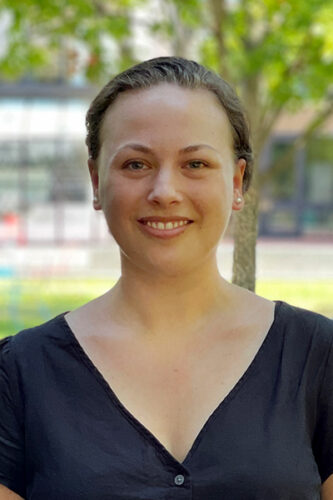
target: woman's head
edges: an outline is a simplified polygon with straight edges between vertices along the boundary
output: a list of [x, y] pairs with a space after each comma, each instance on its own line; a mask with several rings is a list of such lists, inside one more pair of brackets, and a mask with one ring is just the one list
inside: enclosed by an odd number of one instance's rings
[[96, 97], [89, 108], [86, 119], [87, 131], [87, 143], [90, 159], [97, 160], [100, 152], [101, 144], [101, 129], [106, 112], [121, 93], [132, 90], [146, 89], [164, 83], [170, 83], [189, 89], [207, 89], [216, 95], [227, 115], [231, 128], [233, 143], [233, 151], [235, 160], [242, 158], [246, 160], [246, 166], [243, 178], [243, 192], [247, 190], [251, 181], [252, 169], [252, 152], [249, 137], [249, 130], [242, 106], [236, 94], [229, 84], [216, 74], [196, 62], [176, 57], [160, 57], [143, 62], [128, 69], [111, 80]]

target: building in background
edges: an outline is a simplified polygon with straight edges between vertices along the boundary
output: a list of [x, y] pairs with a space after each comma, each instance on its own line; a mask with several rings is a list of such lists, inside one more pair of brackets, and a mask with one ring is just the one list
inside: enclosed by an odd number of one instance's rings
[[[93, 211], [91, 203], [91, 191], [86, 163], [87, 157], [85, 145], [85, 113], [95, 90], [89, 87], [61, 82], [49, 83], [24, 82], [15, 84], [0, 84], [0, 244], [67, 243], [90, 243], [103, 242], [110, 239], [102, 215]], [[259, 235], [264, 236], [307, 236], [332, 237], [333, 219], [333, 119], [329, 120], [322, 132], [295, 152], [292, 158], [286, 158], [283, 153], [297, 135], [301, 133], [312, 115], [311, 111], [281, 117], [265, 153], [265, 166], [270, 165], [273, 159], [280, 156], [282, 164], [262, 190], [259, 226]]]
[[333, 237], [333, 115], [328, 119], [318, 133], [298, 147], [291, 156], [285, 154], [295, 140], [301, 135], [313, 118], [315, 110], [307, 109], [293, 114], [287, 113], [283, 114], [277, 123], [272, 137], [265, 154], [265, 164], [262, 169], [262, 175], [265, 175], [265, 165], [270, 166], [274, 160], [280, 162], [279, 167], [270, 178], [262, 190], [259, 229], [261, 235], [278, 236], [300, 236]]
[[27, 82], [16, 84], [0, 84], [0, 243], [21, 243], [19, 244], [50, 242], [60, 243], [77, 241], [88, 242], [100, 240], [107, 236], [103, 219], [90, 209], [91, 192], [86, 165], [85, 130], [85, 115], [89, 101], [93, 94], [93, 89], [86, 87], [78, 87], [62, 83], [46, 83]]

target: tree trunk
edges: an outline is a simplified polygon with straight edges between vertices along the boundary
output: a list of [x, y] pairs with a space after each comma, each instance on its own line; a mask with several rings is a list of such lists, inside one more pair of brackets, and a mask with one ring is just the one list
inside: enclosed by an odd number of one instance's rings
[[259, 199], [258, 166], [261, 162], [261, 156], [267, 136], [269, 135], [269, 130], [265, 130], [260, 120], [260, 110], [259, 99], [260, 77], [256, 75], [244, 81], [242, 99], [251, 124], [252, 146], [254, 157], [253, 173], [250, 187], [248, 191], [245, 195], [245, 204], [242, 210], [235, 214], [234, 227], [234, 242], [233, 265], [232, 282], [251, 291], [255, 292], [256, 276], [256, 242], [258, 231], [258, 211]]
[[243, 209], [234, 215], [234, 244], [233, 263], [232, 282], [237, 285], [255, 292], [256, 270], [256, 243], [258, 228], [257, 220], [258, 216], [258, 200], [259, 202], [258, 189], [255, 172], [250, 189], [245, 196], [245, 204]]

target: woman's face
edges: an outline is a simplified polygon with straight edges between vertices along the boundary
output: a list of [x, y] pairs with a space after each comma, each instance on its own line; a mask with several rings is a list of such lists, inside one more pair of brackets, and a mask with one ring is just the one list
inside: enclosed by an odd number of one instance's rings
[[173, 275], [192, 270], [197, 266], [202, 266], [215, 256], [216, 247], [228, 224], [232, 209], [241, 208], [233, 201], [242, 193], [242, 178], [245, 165], [245, 160], [234, 161], [231, 128], [226, 114], [214, 93], [204, 89], [186, 89], [173, 84], [160, 84], [147, 89], [125, 92], [119, 95], [114, 103], [106, 112], [101, 131], [101, 149], [97, 164], [90, 159], [89, 165], [94, 191], [97, 196], [94, 208], [103, 210], [110, 231], [120, 247], [123, 266], [133, 266], [142, 270]]

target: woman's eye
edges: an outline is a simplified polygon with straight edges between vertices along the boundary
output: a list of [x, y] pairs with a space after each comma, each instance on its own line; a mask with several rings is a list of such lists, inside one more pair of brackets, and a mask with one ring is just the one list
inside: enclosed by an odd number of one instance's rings
[[131, 161], [126, 164], [124, 168], [128, 169], [129, 170], [136, 171], [143, 170], [146, 166], [145, 164], [139, 161]]
[[193, 170], [199, 170], [207, 166], [204, 162], [200, 161], [192, 161], [188, 163], [190, 169]]

